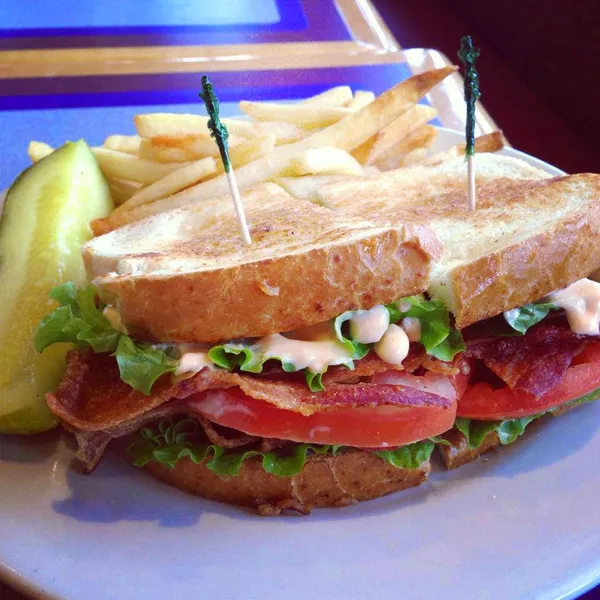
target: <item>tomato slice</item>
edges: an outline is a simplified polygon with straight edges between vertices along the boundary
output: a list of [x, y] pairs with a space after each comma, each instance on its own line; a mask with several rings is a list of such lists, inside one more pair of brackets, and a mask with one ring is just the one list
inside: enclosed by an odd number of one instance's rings
[[443, 433], [452, 427], [456, 416], [456, 399], [449, 407], [427, 406], [385, 406], [350, 408], [324, 410], [308, 416], [295, 412], [278, 408], [270, 403], [249, 397], [235, 387], [231, 389], [205, 392], [191, 397], [188, 402], [191, 409], [203, 415], [212, 422], [256, 436], [319, 444], [335, 444], [369, 448], [376, 448], [401, 446]]
[[600, 388], [600, 342], [588, 342], [582, 353], [575, 358], [572, 364], [567, 370], [563, 379], [560, 383], [538, 398], [525, 392], [517, 392], [505, 387], [496, 390], [488, 383], [479, 382], [469, 387], [459, 400], [457, 416], [480, 420], [499, 420], [519, 418], [536, 414], [583, 396], [595, 390]]

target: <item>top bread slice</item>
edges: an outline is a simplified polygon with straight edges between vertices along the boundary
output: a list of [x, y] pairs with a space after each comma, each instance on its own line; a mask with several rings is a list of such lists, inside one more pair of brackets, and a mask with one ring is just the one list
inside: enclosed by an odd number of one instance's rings
[[431, 260], [441, 252], [439, 242], [426, 227], [396, 223], [392, 226], [376, 224], [361, 217], [334, 212], [306, 201], [295, 200], [276, 184], [264, 184], [245, 194], [243, 201], [252, 237], [251, 246], [244, 245], [230, 199], [209, 200], [149, 218], [93, 239], [84, 246], [83, 253], [87, 271], [105, 301], [115, 306], [129, 332], [138, 339], [169, 342], [212, 343], [236, 338], [255, 337], [311, 325], [334, 317], [350, 309], [367, 308], [425, 291], [428, 287]]
[[588, 275], [600, 266], [600, 176], [587, 174], [552, 178], [518, 159], [492, 154], [477, 155], [477, 211], [467, 210], [467, 172], [464, 158], [455, 158], [435, 167], [419, 166], [387, 173], [358, 182], [330, 184], [319, 190], [319, 197], [326, 205], [350, 214], [365, 215], [384, 226], [400, 218], [403, 222], [425, 224], [434, 231], [444, 246], [442, 256], [433, 264], [429, 294], [444, 301], [455, 318], [456, 326], [460, 328], [538, 299], [552, 291]]

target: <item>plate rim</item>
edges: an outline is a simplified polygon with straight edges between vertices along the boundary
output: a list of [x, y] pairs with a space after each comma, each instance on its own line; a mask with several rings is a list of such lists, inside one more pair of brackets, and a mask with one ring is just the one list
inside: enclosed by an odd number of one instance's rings
[[[62, 600], [64, 596], [58, 596], [46, 591], [42, 585], [35, 581], [22, 575], [14, 568], [5, 563], [0, 556], [0, 580], [20, 593], [30, 597], [42, 600]], [[497, 152], [500, 154], [520, 158], [531, 164], [544, 170], [554, 176], [565, 175], [564, 171], [542, 160], [511, 147], [507, 147]], [[576, 598], [597, 586], [600, 582], [600, 574], [598, 578], [573, 589], [559, 597], [555, 600], [568, 600]], [[452, 136], [462, 136], [462, 131], [438, 126], [436, 128]], [[7, 190], [0, 190], [0, 196], [5, 195]], [[360, 519], [360, 515], [354, 518]]]

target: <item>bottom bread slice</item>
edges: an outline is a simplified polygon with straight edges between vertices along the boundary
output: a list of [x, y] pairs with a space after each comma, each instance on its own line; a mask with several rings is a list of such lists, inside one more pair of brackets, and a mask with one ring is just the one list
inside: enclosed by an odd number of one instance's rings
[[[452, 429], [441, 436], [448, 441], [451, 445], [437, 444], [437, 448], [445, 465], [449, 470], [457, 468], [472, 461], [493, 449], [500, 447], [501, 443], [497, 432], [490, 432], [483, 438], [482, 442], [476, 449], [470, 449], [466, 438], [458, 429]], [[558, 417], [578, 406], [568, 403], [555, 409], [547, 416]], [[528, 427], [534, 427], [539, 421], [538, 419]]]
[[448, 441], [451, 445], [437, 444], [437, 448], [447, 469], [455, 469], [474, 460], [483, 454], [501, 445], [497, 432], [491, 432], [486, 435], [480, 445], [474, 449], [469, 448], [467, 439], [458, 429], [453, 429], [443, 435], [443, 438]]
[[283, 509], [291, 509], [306, 514], [316, 507], [339, 507], [377, 498], [388, 494], [419, 485], [427, 479], [431, 469], [429, 459], [416, 469], [402, 469], [394, 467], [371, 452], [356, 449], [344, 452], [334, 456], [313, 455], [307, 461], [301, 473], [292, 477], [279, 477], [265, 472], [258, 456], [244, 462], [237, 477], [223, 477], [212, 472], [203, 464], [196, 464], [187, 458], [179, 460], [173, 469], [153, 462], [144, 467], [153, 475], [167, 483], [193, 494], [221, 502], [255, 508], [263, 515], [279, 514]]

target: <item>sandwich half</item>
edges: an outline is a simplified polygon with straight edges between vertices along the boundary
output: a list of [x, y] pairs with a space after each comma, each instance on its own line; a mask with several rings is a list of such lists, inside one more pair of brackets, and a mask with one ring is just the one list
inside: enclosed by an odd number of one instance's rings
[[[54, 342], [75, 341], [78, 347], [69, 353], [66, 374], [56, 393], [48, 396], [49, 407], [78, 438], [80, 460], [88, 472], [94, 468], [111, 440], [135, 434], [128, 452], [134, 462], [172, 484], [205, 497], [255, 507], [265, 515], [289, 508], [308, 513], [315, 506], [341, 506], [417, 485], [427, 478], [435, 441], [455, 423], [457, 394], [448, 377], [459, 372], [450, 362], [463, 346], [442, 302], [426, 300], [432, 262], [441, 256], [441, 245], [431, 230], [421, 223], [384, 225], [293, 199], [276, 184], [265, 184], [244, 195], [244, 205], [252, 230], [253, 244], [247, 248], [241, 239], [233, 210], [221, 201], [208, 201], [150, 218], [99, 237], [85, 245], [83, 252], [92, 287], [82, 291], [64, 285], [52, 294], [61, 305], [44, 319], [38, 335], [38, 348]], [[393, 381], [375, 382], [376, 377], [395, 374]]]
[[370, 218], [383, 225], [392, 222], [399, 213], [406, 220], [427, 223], [445, 247], [432, 268], [428, 297], [441, 301], [449, 310], [466, 343], [466, 349], [453, 363], [461, 371], [453, 380], [459, 395], [456, 426], [445, 435], [446, 443], [437, 445], [448, 468], [457, 467], [496, 447], [514, 442], [530, 424], [600, 397], [600, 346], [598, 325], [600, 318], [600, 284], [587, 278], [600, 264], [600, 176], [590, 173], [552, 178], [518, 159], [483, 153], [477, 157], [477, 211], [469, 212], [465, 205], [467, 179], [464, 159], [454, 158], [432, 169], [422, 166], [387, 173], [359, 183], [338, 182], [321, 187], [318, 200], [337, 210], [356, 215], [368, 209]]
[[244, 202], [254, 242], [249, 248], [241, 241], [232, 207], [220, 200], [208, 200], [140, 221], [91, 240], [83, 249], [91, 287], [81, 291], [65, 285], [52, 294], [61, 306], [45, 318], [38, 335], [38, 348], [60, 341], [76, 342], [62, 383], [47, 403], [79, 441], [78, 455], [87, 471], [93, 470], [111, 440], [134, 435], [128, 450], [131, 460], [171, 484], [204, 497], [257, 508], [264, 515], [290, 508], [305, 513], [316, 507], [341, 506], [422, 484], [430, 470], [430, 458], [436, 444], [449, 468], [468, 462], [491, 448], [516, 440], [531, 422], [594, 399], [600, 394], [600, 285], [585, 278], [600, 267], [600, 176], [587, 174], [552, 178], [516, 159], [484, 154], [478, 158], [478, 211], [466, 211], [466, 167], [461, 157], [369, 177], [325, 184], [312, 195], [324, 206], [291, 196], [276, 184], [264, 184], [245, 194]]

